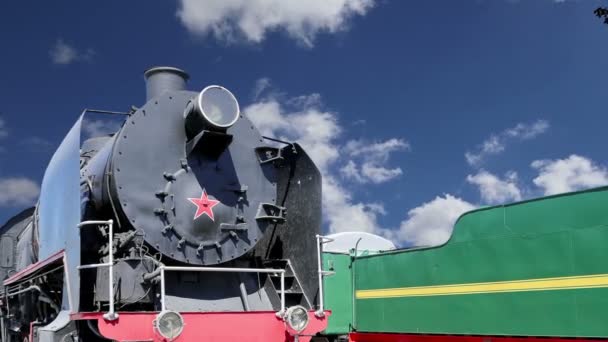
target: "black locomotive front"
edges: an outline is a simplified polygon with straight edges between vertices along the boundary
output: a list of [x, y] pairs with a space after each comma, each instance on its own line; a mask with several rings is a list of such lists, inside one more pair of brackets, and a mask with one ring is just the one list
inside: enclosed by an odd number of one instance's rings
[[[145, 75], [148, 91], [146, 104], [129, 115], [119, 131], [102, 142], [97, 141], [82, 152], [87, 156], [81, 171], [83, 183], [88, 184], [83, 195], [88, 202], [85, 220], [99, 220], [114, 219], [118, 249], [114, 258], [121, 259], [116, 276], [127, 297], [116, 301], [128, 305], [134, 296], [152, 293], [153, 280], [146, 276], [155, 265], [214, 265], [257, 268], [269, 266], [286, 267], [292, 270], [290, 303], [313, 308], [317, 290], [315, 236], [320, 230], [320, 174], [304, 151], [296, 144], [279, 145], [262, 137], [250, 120], [240, 112], [238, 101], [230, 91], [220, 86], [208, 86], [198, 93], [184, 90], [187, 79], [185, 72], [174, 68], [161, 67], [148, 70]], [[257, 310], [274, 310], [278, 304], [273, 279], [260, 279], [256, 274], [191, 273], [167, 273], [167, 307], [174, 306], [186, 311]], [[83, 257], [92, 262], [102, 260], [107, 251], [103, 236], [95, 234]], [[105, 280], [105, 275], [97, 272], [96, 281], [100, 286]], [[96, 292], [94, 302], [104, 302], [104, 294]], [[143, 278], [148, 279], [147, 285], [137, 282]]]
[[[20, 242], [41, 258], [31, 266], [13, 264], [13, 270], [26, 272], [27, 278], [12, 277], [10, 290], [19, 295], [4, 294], [10, 306], [24, 312], [19, 319], [11, 318], [12, 333], [3, 332], [3, 336], [25, 336], [33, 320], [41, 326], [60, 319], [62, 312], [81, 313], [109, 312], [105, 320], [116, 320], [120, 312], [280, 312], [287, 321], [301, 313], [287, 308], [318, 309], [317, 235], [321, 225], [321, 175], [300, 145], [263, 137], [247, 116], [241, 113], [236, 97], [224, 87], [211, 85], [198, 92], [185, 90], [188, 77], [184, 70], [168, 67], [157, 67], [146, 71], [147, 102], [129, 112], [117, 133], [85, 140], [79, 147], [80, 121], [70, 131], [47, 169], [39, 203], [31, 214], [30, 225]], [[40, 295], [28, 288], [35, 278], [39, 290], [45, 287], [44, 278], [47, 257], [60, 272], [53, 279], [66, 280], [51, 290], [56, 298], [49, 310], [42, 312], [32, 304]], [[72, 155], [80, 148], [80, 182], [69, 171]], [[71, 333], [79, 328], [73, 320], [64, 320], [62, 329]], [[284, 273], [250, 272], [257, 269], [281, 269]], [[90, 324], [86, 327], [96, 336], [100, 333]], [[80, 218], [71, 218], [77, 208]], [[162, 317], [169, 323], [171, 316]]]

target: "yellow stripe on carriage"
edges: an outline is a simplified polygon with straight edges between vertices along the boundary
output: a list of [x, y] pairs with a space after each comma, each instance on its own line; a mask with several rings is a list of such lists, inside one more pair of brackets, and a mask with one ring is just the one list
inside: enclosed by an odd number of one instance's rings
[[548, 278], [495, 282], [455, 284], [447, 285], [396, 288], [359, 290], [356, 291], [356, 299], [362, 299], [405, 297], [439, 296], [454, 295], [480, 294], [510, 292], [537, 291], [558, 290], [592, 288], [608, 287], [608, 274], [601, 274], [597, 275], [577, 276], [568, 277]]

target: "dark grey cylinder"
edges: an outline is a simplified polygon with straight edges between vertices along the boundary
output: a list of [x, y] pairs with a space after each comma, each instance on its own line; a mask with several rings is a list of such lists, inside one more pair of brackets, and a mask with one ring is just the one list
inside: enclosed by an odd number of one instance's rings
[[169, 91], [185, 90], [187, 80], [189, 79], [189, 75], [183, 70], [172, 67], [153, 67], [144, 72], [144, 76], [146, 83], [146, 101], [158, 96], [163, 93]]

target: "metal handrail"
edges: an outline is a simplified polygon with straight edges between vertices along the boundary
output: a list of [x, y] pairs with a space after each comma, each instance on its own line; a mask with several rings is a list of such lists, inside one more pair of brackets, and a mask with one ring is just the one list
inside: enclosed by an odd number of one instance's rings
[[[161, 291], [161, 311], [165, 311], [166, 307], [165, 298], [166, 294], [165, 281], [165, 271], [181, 271], [204, 272], [230, 272], [253, 273], [280, 274], [280, 281], [281, 305], [280, 310], [275, 314], [282, 318], [285, 312], [285, 277], [286, 269], [239, 268], [213, 267], [200, 267], [168, 266], [162, 265], [152, 274], [160, 273]], [[109, 227], [108, 242], [109, 249], [108, 258], [108, 262], [102, 263], [82, 265], [78, 266], [78, 270], [105, 267], [109, 267], [109, 311], [103, 315], [104, 319], [111, 321], [116, 320], [119, 315], [115, 312], [114, 293], [114, 279], [113, 268], [114, 264], [113, 247], [113, 220], [104, 221], [92, 220], [90, 221], [84, 221], [79, 224], [77, 228], [93, 225], [105, 225]], [[320, 275], [324, 275], [333, 272], [326, 272], [321, 270], [321, 264], [319, 244], [317, 244], [319, 263]], [[323, 314], [322, 279], [320, 279], [320, 287], [321, 303], [320, 307], [321, 317]], [[317, 241], [327, 240], [321, 243], [332, 241], [333, 240], [317, 235]], [[319, 315], [319, 311], [315, 314]]]
[[334, 241], [334, 239], [323, 236], [317, 234], [316, 237], [317, 243], [316, 243], [318, 262], [318, 270], [319, 292], [319, 309], [315, 313], [316, 317], [321, 317], [325, 316], [324, 303], [324, 287], [323, 280], [325, 275], [332, 275], [336, 273], [329, 271], [324, 271], [322, 267], [322, 256], [323, 244]]
[[92, 220], [90, 221], [84, 221], [79, 224], [78, 227], [79, 228], [92, 225], [107, 225], [109, 230], [108, 239], [109, 237], [108, 254], [108, 262], [104, 263], [91, 264], [85, 265], [81, 265], [77, 267], [79, 270], [86, 269], [105, 267], [109, 267], [109, 311], [103, 315], [104, 319], [111, 321], [118, 319], [118, 313], [115, 312], [114, 301], [114, 291], [113, 266], [114, 262], [113, 253], [114, 253], [113, 246], [113, 220], [104, 221]]

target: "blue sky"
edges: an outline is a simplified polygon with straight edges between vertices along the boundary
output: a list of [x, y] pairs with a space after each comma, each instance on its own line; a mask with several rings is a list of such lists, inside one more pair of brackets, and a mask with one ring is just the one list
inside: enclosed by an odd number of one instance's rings
[[[243, 109], [266, 133], [301, 141], [309, 149], [325, 175], [325, 228], [330, 231], [360, 230], [381, 233], [403, 244], [433, 244], [445, 239], [455, 218], [464, 211], [481, 205], [494, 204], [608, 184], [607, 158], [604, 152], [608, 85], [603, 75], [608, 55], [608, 26], [593, 16], [593, 9], [608, 2], [589, 0], [474, 0], [414, 1], [380, 0], [313, 0], [307, 1], [247, 0], [207, 1], [181, 0], [175, 1], [107, 1], [94, 9], [90, 3], [74, 1], [39, 2], [35, 11], [30, 3], [6, 2], [0, 4], [1, 73], [0, 82], [0, 222], [5, 220], [35, 199], [48, 160], [84, 107], [124, 111], [144, 103], [143, 71], [153, 65], [173, 65], [187, 70], [191, 76], [190, 89], [201, 89], [208, 84], [221, 84], [235, 92]], [[93, 122], [88, 130], [104, 127]]]

